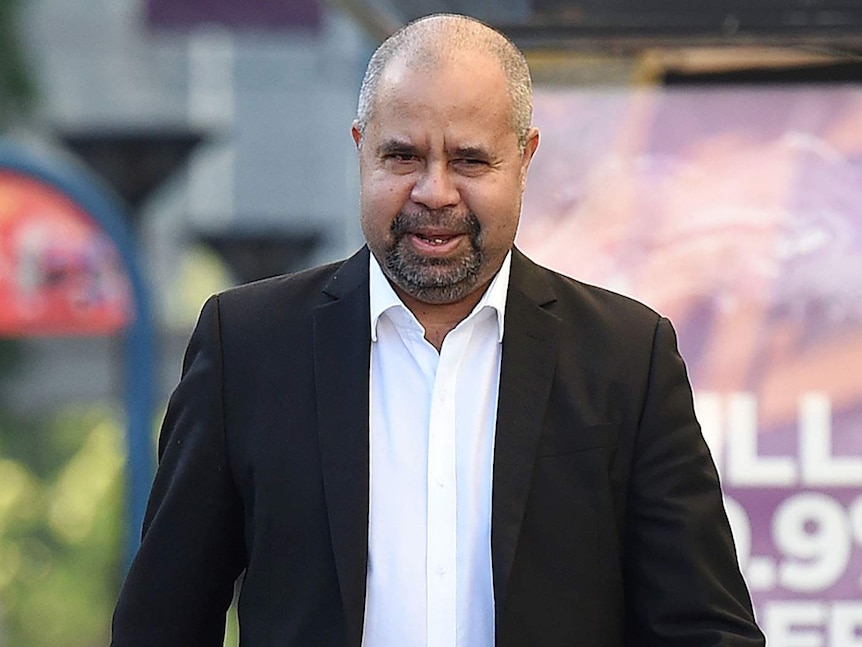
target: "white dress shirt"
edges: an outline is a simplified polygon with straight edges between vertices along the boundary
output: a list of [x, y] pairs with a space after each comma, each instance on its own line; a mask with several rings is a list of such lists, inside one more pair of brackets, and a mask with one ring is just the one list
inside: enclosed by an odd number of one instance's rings
[[494, 647], [494, 607], [490, 541], [493, 449], [505, 307], [511, 262], [511, 252], [473, 312], [446, 336], [439, 353], [424, 337], [424, 329], [395, 293], [372, 255], [370, 263], [371, 354], [370, 371], [370, 478], [369, 553], [363, 647]]

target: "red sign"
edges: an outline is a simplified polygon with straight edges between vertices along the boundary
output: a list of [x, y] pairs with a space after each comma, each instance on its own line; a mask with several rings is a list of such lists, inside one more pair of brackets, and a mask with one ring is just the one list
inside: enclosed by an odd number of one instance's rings
[[125, 327], [131, 317], [132, 303], [129, 283], [116, 248], [111, 240], [81, 208], [51, 185], [18, 173], [0, 169], [0, 336], [74, 335], [109, 334]]

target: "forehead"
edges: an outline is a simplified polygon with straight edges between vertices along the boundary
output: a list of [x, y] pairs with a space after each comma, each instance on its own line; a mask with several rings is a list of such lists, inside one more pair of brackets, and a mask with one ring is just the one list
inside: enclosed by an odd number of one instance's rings
[[497, 59], [487, 54], [475, 52], [442, 61], [438, 59], [428, 64], [396, 58], [386, 66], [379, 82], [369, 126], [377, 131], [406, 130], [437, 132], [450, 135], [461, 134], [496, 136], [513, 131], [510, 118], [510, 100], [506, 78]]

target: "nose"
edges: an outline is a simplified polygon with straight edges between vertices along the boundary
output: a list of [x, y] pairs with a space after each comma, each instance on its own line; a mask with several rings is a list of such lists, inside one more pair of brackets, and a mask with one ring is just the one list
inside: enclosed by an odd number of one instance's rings
[[460, 201], [460, 192], [450, 176], [446, 163], [433, 161], [427, 164], [412, 187], [410, 197], [413, 202], [421, 204], [430, 209], [437, 209], [457, 205]]

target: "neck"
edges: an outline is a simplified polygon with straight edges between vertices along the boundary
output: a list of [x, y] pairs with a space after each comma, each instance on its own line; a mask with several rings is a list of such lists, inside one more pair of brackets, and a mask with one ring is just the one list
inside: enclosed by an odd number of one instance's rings
[[440, 351], [446, 335], [467, 317], [482, 297], [490, 282], [488, 281], [461, 300], [452, 303], [436, 304], [431, 304], [420, 301], [405, 292], [397, 286], [393, 286], [399, 297], [416, 318], [425, 330], [425, 339]]

